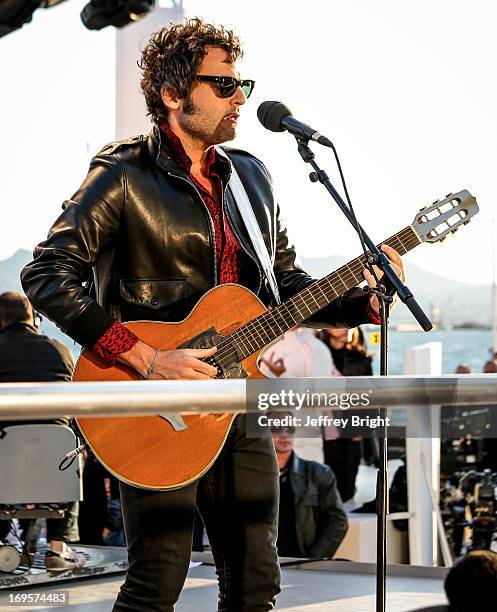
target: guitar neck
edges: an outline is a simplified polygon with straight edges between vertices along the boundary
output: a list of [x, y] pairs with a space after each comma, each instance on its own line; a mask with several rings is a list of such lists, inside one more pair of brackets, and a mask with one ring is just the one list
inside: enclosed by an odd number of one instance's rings
[[[360, 284], [364, 281], [362, 272], [365, 267], [366, 256], [362, 254], [323, 278], [313, 283], [285, 302], [244, 325], [229, 335], [229, 339], [235, 347], [239, 357], [245, 358], [262, 348], [293, 327], [301, 323], [326, 306], [349, 289]], [[382, 243], [395, 248], [402, 256], [422, 242], [412, 227], [408, 226]]]

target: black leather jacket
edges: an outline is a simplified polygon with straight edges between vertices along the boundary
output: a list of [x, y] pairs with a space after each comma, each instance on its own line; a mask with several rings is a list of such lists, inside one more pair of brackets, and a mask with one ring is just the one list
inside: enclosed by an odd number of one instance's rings
[[[92, 159], [87, 177], [73, 197], [63, 204], [64, 211], [52, 227], [46, 240], [35, 248], [33, 261], [22, 270], [21, 279], [25, 292], [33, 305], [79, 343], [91, 347], [115, 320], [147, 320], [178, 321], [184, 318], [203, 294], [215, 285], [217, 277], [213, 223], [197, 189], [186, 173], [178, 167], [156, 128], [151, 133], [107, 145]], [[227, 152], [245, 187], [261, 229], [266, 247], [271, 256], [282, 299], [290, 297], [313, 281], [295, 262], [295, 251], [288, 242], [286, 230], [279, 218], [279, 209], [274, 201], [270, 177], [264, 165], [248, 152], [227, 148]], [[270, 298], [248, 236], [230, 193], [225, 188], [224, 209], [231, 227], [246, 253], [239, 270], [239, 282], [256, 293], [265, 304], [270, 304]], [[367, 294], [356, 287], [335, 300], [308, 323], [317, 326], [344, 325], [350, 327], [368, 321], [366, 313]], [[230, 179], [231, 163], [218, 156], [217, 165], [224, 184]], [[93, 275], [94, 291], [89, 291], [87, 284]]]
[[345, 510], [337, 488], [337, 483], [335, 475], [329, 467], [314, 461], [306, 460], [299, 457], [293, 452], [291, 457], [290, 480], [294, 496], [296, 527], [297, 540], [303, 557], [316, 558], [333, 557], [348, 530], [348, 522]]

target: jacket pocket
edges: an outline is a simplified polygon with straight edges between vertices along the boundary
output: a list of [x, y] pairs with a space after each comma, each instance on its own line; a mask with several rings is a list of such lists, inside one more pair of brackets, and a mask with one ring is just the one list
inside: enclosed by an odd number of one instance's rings
[[168, 307], [188, 296], [188, 288], [186, 279], [121, 279], [119, 289], [121, 297], [127, 302], [134, 305], [158, 310]]

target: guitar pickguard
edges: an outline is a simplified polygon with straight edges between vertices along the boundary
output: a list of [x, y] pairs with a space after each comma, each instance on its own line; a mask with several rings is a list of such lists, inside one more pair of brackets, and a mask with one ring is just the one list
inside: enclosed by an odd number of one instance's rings
[[[211, 327], [181, 344], [176, 348], [209, 348], [213, 346], [217, 346], [221, 340], [226, 338], [217, 331], [215, 327]], [[215, 355], [208, 361], [218, 368], [218, 374], [215, 378], [248, 378], [248, 374], [237, 360], [227, 364], [218, 362]]]

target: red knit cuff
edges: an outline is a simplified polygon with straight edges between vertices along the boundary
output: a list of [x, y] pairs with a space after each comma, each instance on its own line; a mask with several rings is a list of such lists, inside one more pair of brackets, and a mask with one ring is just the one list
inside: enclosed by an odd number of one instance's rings
[[99, 339], [95, 344], [92, 349], [100, 358], [110, 365], [114, 365], [121, 354], [130, 350], [138, 341], [138, 337], [134, 334], [118, 321], [115, 321]]
[[381, 323], [381, 318], [379, 314], [374, 311], [371, 305], [371, 301], [370, 298], [367, 302], [366, 312], [372, 324], [380, 325]]

